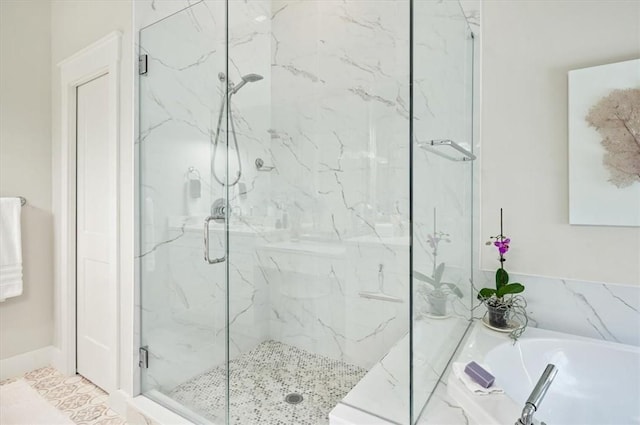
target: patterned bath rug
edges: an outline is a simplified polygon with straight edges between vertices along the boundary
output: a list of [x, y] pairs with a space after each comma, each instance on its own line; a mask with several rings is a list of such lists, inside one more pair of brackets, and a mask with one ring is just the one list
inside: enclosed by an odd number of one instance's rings
[[0, 386], [0, 423], [4, 425], [32, 425], [36, 424], [59, 425], [72, 425], [74, 424], [64, 413], [57, 409], [45, 400], [41, 395], [22, 379], [18, 380], [8, 384]]

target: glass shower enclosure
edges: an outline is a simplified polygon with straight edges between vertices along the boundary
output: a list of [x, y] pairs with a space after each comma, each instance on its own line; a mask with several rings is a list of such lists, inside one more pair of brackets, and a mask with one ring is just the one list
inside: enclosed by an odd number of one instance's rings
[[417, 0], [203, 0], [140, 30], [140, 57], [148, 64], [139, 78], [139, 259], [141, 302], [141, 344], [149, 359], [141, 374], [141, 393], [197, 424], [330, 424], [356, 413], [400, 424], [413, 424], [419, 418], [470, 322], [472, 299], [472, 222], [473, 200], [472, 87], [473, 38], [458, 3]]

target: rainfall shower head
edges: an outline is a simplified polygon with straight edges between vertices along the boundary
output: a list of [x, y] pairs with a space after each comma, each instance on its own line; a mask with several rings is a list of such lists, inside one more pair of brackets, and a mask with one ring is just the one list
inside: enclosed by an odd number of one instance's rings
[[246, 83], [255, 82], [263, 79], [263, 76], [262, 76], [258, 74], [248, 74], [241, 77], [242, 81], [236, 86], [231, 89], [230, 94], [234, 94], [238, 92]]

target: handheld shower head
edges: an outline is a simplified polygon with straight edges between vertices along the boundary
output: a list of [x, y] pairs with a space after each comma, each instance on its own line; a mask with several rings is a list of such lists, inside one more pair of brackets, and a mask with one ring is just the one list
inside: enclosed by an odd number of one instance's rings
[[243, 75], [242, 80], [248, 82], [253, 82], [258, 81], [263, 79], [263, 76], [262, 76], [258, 74], [248, 74], [244, 76]]
[[264, 77], [258, 74], [248, 74], [241, 77], [242, 81], [239, 84], [235, 86], [230, 90], [230, 94], [234, 94], [238, 92], [246, 83], [254, 82], [262, 80]]
[[[238, 92], [245, 84], [262, 80], [264, 77], [258, 74], [249, 74], [242, 76], [238, 85], [234, 86], [232, 82], [228, 80], [224, 72], [220, 72], [217, 77], [221, 83], [226, 84], [226, 92], [222, 96], [215, 135], [215, 139], [211, 140], [214, 146], [211, 161], [211, 173], [213, 178], [219, 183], [224, 186], [233, 186], [238, 183], [242, 175], [242, 165], [236, 132], [235, 128], [234, 119], [231, 108], [231, 96]], [[226, 107], [228, 115], [228, 120], [233, 138], [237, 163], [237, 174], [231, 182], [227, 182], [226, 178], [218, 176], [216, 172], [216, 159], [218, 152], [219, 139], [221, 126], [225, 109]]]

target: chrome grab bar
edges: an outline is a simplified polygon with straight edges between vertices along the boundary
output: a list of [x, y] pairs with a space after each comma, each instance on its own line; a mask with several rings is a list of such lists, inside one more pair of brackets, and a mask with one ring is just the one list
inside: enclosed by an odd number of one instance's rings
[[210, 246], [209, 237], [209, 224], [211, 220], [217, 220], [218, 218], [214, 216], [210, 216], [204, 219], [204, 257], [205, 261], [209, 264], [215, 264], [219, 263], [224, 262], [226, 258], [226, 254], [221, 257], [212, 259], [209, 256], [209, 244]]
[[558, 371], [555, 365], [551, 364], [548, 364], [526, 402], [522, 412], [521, 416], [514, 425], [533, 425], [533, 414], [539, 409], [540, 405], [553, 381]]
[[[439, 140], [422, 141], [418, 141], [418, 144], [422, 149], [427, 150], [442, 157], [449, 159], [453, 161], [472, 161], [476, 159], [476, 155], [475, 155], [470, 151], [466, 149], [454, 141], [447, 139], [437, 139]], [[444, 153], [437, 149], [435, 149], [440, 146], [449, 146], [462, 154], [464, 156], [456, 156]]]

